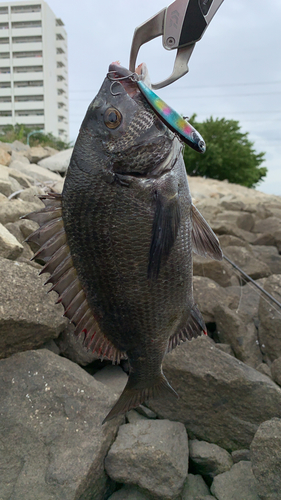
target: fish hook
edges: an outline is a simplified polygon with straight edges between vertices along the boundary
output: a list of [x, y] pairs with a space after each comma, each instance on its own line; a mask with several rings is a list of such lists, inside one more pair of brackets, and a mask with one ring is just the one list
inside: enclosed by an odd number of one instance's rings
[[113, 92], [113, 90], [112, 89], [115, 84], [117, 84], [121, 85], [122, 84], [118, 81], [116, 80], [112, 80], [114, 81], [111, 81], [110, 90], [111, 95], [113, 96], [117, 96], [121, 94], [121, 92]]

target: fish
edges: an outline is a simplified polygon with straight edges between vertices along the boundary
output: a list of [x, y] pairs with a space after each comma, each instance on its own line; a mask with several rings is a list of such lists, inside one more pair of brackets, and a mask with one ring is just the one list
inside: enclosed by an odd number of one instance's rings
[[[177, 134], [172, 132], [160, 119], [145, 99], [130, 71], [116, 63], [112, 63], [97, 95], [88, 107], [75, 144], [67, 173], [62, 194], [50, 193], [40, 196], [45, 207], [24, 217], [39, 223], [39, 228], [27, 238], [28, 242], [36, 243], [40, 247], [33, 257], [45, 262], [41, 272], [50, 274], [47, 281], [58, 294], [58, 302], [64, 304], [64, 314], [75, 326], [75, 334], [83, 337], [85, 347], [97, 353], [99, 357], [117, 363], [127, 359], [129, 370], [129, 377], [123, 392], [102, 423], [152, 399], [177, 395], [162, 371], [163, 356], [181, 343], [207, 332], [203, 318], [193, 298], [192, 251], [221, 261], [222, 253], [218, 239], [192, 202], [182, 153], [183, 145]], [[144, 80], [147, 69], [143, 63], [137, 70]]]

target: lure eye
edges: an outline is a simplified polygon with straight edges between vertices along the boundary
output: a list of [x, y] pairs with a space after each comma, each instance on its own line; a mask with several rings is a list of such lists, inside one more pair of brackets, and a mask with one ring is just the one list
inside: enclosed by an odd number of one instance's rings
[[114, 129], [116, 128], [121, 124], [122, 118], [120, 111], [115, 108], [109, 108], [105, 111], [104, 116], [104, 122], [107, 128]]

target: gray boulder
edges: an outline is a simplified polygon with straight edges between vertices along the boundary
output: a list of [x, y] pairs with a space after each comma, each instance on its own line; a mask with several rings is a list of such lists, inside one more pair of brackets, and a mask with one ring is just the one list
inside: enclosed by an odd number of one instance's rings
[[37, 350], [17, 354], [0, 362], [0, 417], [1, 437], [0, 458], [1, 500], [75, 500], [81, 499], [105, 500], [113, 490], [110, 481], [104, 471], [103, 460], [115, 437], [117, 429], [123, 419], [119, 417], [102, 426], [103, 419], [118, 397], [110, 388], [105, 392], [103, 387], [77, 365], [47, 350]]
[[280, 500], [281, 484], [281, 419], [275, 418], [261, 424], [251, 444], [251, 457], [253, 472], [258, 482], [258, 491], [262, 500]]
[[211, 487], [211, 491], [217, 500], [260, 500], [257, 489], [257, 482], [253, 474], [251, 467], [251, 463], [247, 461], [241, 461], [236, 464], [228, 471], [215, 477]]
[[132, 424], [127, 424], [120, 427], [116, 440], [110, 449], [105, 460], [105, 467], [109, 477], [118, 482], [133, 484], [143, 488], [147, 493], [167, 499], [174, 499], [180, 494], [188, 469], [188, 440], [184, 426], [178, 422], [171, 422], [167, 420], [150, 420], [146, 419]]
[[22, 216], [30, 212], [38, 210], [38, 203], [34, 203], [26, 202], [20, 199], [13, 199], [9, 201], [7, 199], [0, 203], [0, 222], [4, 225], [9, 222], [13, 222], [17, 221]]
[[44, 277], [38, 277], [38, 271], [27, 264], [0, 258], [0, 273], [1, 277], [0, 298], [0, 327], [1, 331], [0, 342], [0, 358], [6, 357], [16, 352], [35, 348], [41, 345], [49, 339], [56, 338], [59, 334], [68, 324], [68, 320], [62, 317], [63, 309], [61, 305], [54, 305], [57, 295], [53, 292], [50, 294], [46, 294], [46, 288], [43, 287]]
[[165, 357], [163, 365], [164, 372], [172, 386], [178, 393], [180, 397], [177, 401], [173, 397], [151, 401], [149, 405], [161, 418], [179, 421], [185, 424], [188, 434], [202, 440], [214, 443], [230, 451], [243, 448], [248, 448], [260, 423], [274, 416], [281, 416], [281, 390], [272, 380], [234, 358], [216, 348], [214, 343], [204, 335], [195, 340], [183, 344], [175, 349]]
[[190, 463], [198, 474], [212, 478], [230, 469], [233, 465], [233, 461], [230, 454], [224, 449], [214, 444], [209, 443], [204, 441], [194, 440], [189, 440], [189, 451]]
[[[279, 312], [274, 304], [268, 304], [268, 302], [261, 297], [259, 305], [259, 317], [260, 319], [259, 334], [262, 351], [265, 356], [266, 360], [273, 361], [281, 356], [281, 317]], [[266, 281], [263, 287], [281, 303], [281, 274], [270, 276]]]
[[50, 154], [46, 149], [41, 146], [34, 146], [36, 147], [31, 147], [26, 153], [26, 155], [30, 163], [37, 163], [41, 160], [50, 156]]
[[139, 489], [138, 487], [129, 485], [125, 485], [119, 490], [114, 493], [107, 499], [110, 500], [151, 500], [151, 496], [146, 494]]
[[275, 359], [271, 366], [271, 372], [273, 380], [280, 386], [281, 386], [281, 357]]
[[0, 256], [4, 258], [15, 260], [23, 251], [23, 247], [15, 237], [0, 223]]
[[244, 272], [248, 274], [252, 279], [258, 279], [269, 276], [271, 273], [269, 266], [264, 262], [255, 258], [253, 251], [250, 251], [245, 247], [230, 246], [225, 248], [224, 249], [224, 254], [231, 260], [242, 268]]
[[257, 366], [262, 362], [262, 355], [259, 346], [256, 327], [253, 321], [248, 318], [242, 311], [232, 310], [227, 307], [222, 301], [220, 304], [215, 307], [214, 311], [219, 339], [223, 343], [229, 344], [234, 352], [236, 357], [245, 363], [255, 368]]
[[234, 463], [237, 463], [241, 461], [249, 461], [251, 460], [250, 455], [250, 450], [246, 449], [242, 449], [240, 450], [236, 450], [231, 453], [232, 458]]
[[85, 366], [89, 364], [98, 359], [97, 354], [92, 352], [91, 350], [87, 350], [83, 345], [83, 341], [82, 337], [78, 337], [74, 335], [74, 326], [71, 324], [69, 324], [66, 329], [62, 331], [58, 338], [55, 341], [60, 351], [61, 355], [82, 366]]
[[225, 260], [221, 261], [217, 261], [210, 258], [206, 258], [198, 255], [193, 255], [193, 272], [195, 276], [201, 276], [206, 277], [214, 281], [222, 287], [227, 287], [231, 285], [238, 285], [239, 281], [237, 277], [230, 266]]
[[33, 178], [36, 181], [42, 183], [51, 182], [55, 183], [60, 181], [62, 181], [61, 176], [55, 173], [36, 164], [25, 164], [20, 161], [16, 160], [11, 162], [10, 167], [17, 170], [23, 174]]
[[195, 474], [188, 474], [183, 488], [181, 500], [192, 500], [200, 498], [206, 498], [206, 496], [210, 495], [210, 493], [209, 489], [204, 480], [199, 474], [193, 475]]
[[70, 149], [65, 150], [53, 155], [48, 158], [43, 159], [38, 162], [38, 166], [39, 165], [44, 168], [49, 170], [55, 172], [65, 173], [67, 171], [70, 161], [71, 156], [73, 151], [73, 148], [68, 148]]
[[271, 271], [271, 274], [280, 274], [281, 272], [281, 255], [279, 255], [278, 250], [276, 246], [254, 245], [252, 246], [253, 252], [254, 254], [257, 259], [261, 260], [267, 264]]

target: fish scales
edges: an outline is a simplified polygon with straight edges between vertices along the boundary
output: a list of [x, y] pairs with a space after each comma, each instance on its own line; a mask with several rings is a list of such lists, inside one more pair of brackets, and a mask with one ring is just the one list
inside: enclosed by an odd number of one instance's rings
[[[127, 411], [152, 398], [175, 394], [162, 372], [162, 363], [165, 353], [183, 341], [199, 335], [207, 329], [193, 299], [192, 276], [192, 248], [201, 255], [209, 255], [220, 260], [222, 255], [217, 238], [192, 203], [182, 153], [182, 146], [177, 137], [162, 123], [141, 94], [136, 84], [130, 80], [128, 70], [113, 63], [108, 70], [123, 80], [114, 82], [107, 76], [95, 100], [89, 106], [73, 151], [62, 194], [42, 197], [52, 220], [52, 203], [55, 211], [61, 202], [63, 230], [55, 220], [53, 238], [66, 239], [65, 250], [48, 257], [48, 244], [43, 238], [53, 230], [44, 231], [45, 216], [40, 213], [31, 214], [27, 217], [41, 224], [39, 259], [41, 252], [46, 262], [46, 272], [52, 273], [49, 279], [65, 307], [65, 315], [75, 323], [77, 334], [84, 333], [85, 345], [114, 362], [127, 357], [129, 362], [129, 380], [121, 396], [105, 420]], [[68, 269], [61, 277], [59, 269]], [[29, 241], [36, 241], [35, 232]], [[68, 287], [63, 291], [64, 279]]]

